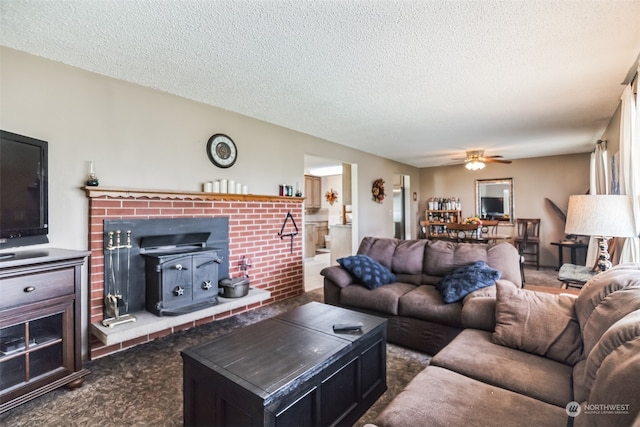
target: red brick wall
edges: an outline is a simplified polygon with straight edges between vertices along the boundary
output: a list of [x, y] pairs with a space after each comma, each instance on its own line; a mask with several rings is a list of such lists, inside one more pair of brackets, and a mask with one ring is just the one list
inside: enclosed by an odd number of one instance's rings
[[[219, 196], [211, 200], [205, 196], [167, 194], [150, 195], [146, 193], [135, 194], [124, 190], [105, 195], [98, 191], [89, 191], [89, 239], [91, 255], [89, 263], [90, 323], [101, 322], [103, 318], [104, 276], [104, 262], [103, 221], [119, 219], [229, 217], [229, 271], [232, 276], [239, 275], [238, 264], [243, 255], [251, 259], [251, 286], [270, 291], [272, 296], [265, 301], [178, 326], [170, 329], [115, 345], [106, 346], [95, 338], [90, 340], [90, 357], [94, 358], [196, 326], [299, 295], [304, 292], [302, 257], [302, 199], [273, 197], [237, 196], [238, 200], [224, 200]], [[283, 239], [278, 235], [289, 211], [299, 229], [299, 233], [293, 240], [293, 252], [291, 252], [291, 240], [288, 236]], [[291, 233], [294, 229], [290, 222], [284, 233]]]

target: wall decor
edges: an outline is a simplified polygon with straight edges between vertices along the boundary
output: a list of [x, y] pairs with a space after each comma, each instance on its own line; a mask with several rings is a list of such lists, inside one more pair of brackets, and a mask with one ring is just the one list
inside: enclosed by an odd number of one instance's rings
[[206, 149], [209, 160], [218, 167], [223, 168], [230, 168], [236, 162], [238, 152], [235, 144], [231, 138], [223, 134], [215, 134], [208, 140]]
[[382, 203], [384, 199], [385, 195], [384, 190], [384, 185], [385, 181], [381, 178], [380, 178], [378, 179], [377, 179], [373, 182], [372, 191], [373, 200], [378, 203]]
[[332, 189], [326, 193], [325, 196], [327, 202], [331, 205], [332, 205], [337, 201], [338, 197], [338, 193], [333, 189]]

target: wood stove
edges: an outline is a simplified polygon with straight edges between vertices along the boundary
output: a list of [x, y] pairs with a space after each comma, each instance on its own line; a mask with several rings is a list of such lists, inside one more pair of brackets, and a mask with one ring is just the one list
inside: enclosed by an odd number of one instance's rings
[[178, 315], [216, 305], [219, 291], [219, 281], [229, 277], [229, 217], [210, 218], [166, 218], [111, 220], [104, 220], [105, 264], [104, 278], [105, 314], [105, 326], [116, 326], [128, 318], [135, 319], [135, 313], [146, 310], [160, 316]]
[[185, 235], [155, 236], [142, 239], [141, 250], [145, 260], [146, 294], [146, 309], [159, 316], [180, 315], [212, 306], [218, 304], [218, 266], [223, 263], [222, 250], [205, 246], [210, 233], [198, 233]]

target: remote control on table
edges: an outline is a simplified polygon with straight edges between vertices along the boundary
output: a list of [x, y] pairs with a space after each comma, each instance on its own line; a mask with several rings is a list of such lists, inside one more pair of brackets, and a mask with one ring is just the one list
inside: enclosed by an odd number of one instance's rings
[[334, 332], [347, 332], [360, 331], [364, 325], [360, 322], [354, 322], [352, 323], [348, 323], [334, 324], [333, 327]]

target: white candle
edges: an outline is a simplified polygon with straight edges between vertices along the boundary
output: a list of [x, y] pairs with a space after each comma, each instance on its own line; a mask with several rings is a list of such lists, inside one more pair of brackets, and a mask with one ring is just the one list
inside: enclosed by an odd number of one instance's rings
[[213, 182], [213, 192], [216, 193], [220, 193], [220, 182], [217, 180]]
[[237, 194], [241, 194], [242, 190], [242, 185], [240, 183], [236, 183], [235, 193]]
[[226, 179], [222, 179], [221, 181], [220, 179], [220, 192], [223, 193], [228, 193], [228, 184]]
[[213, 190], [213, 183], [211, 182], [205, 182], [203, 185], [203, 191], [209, 193], [211, 193]]
[[242, 188], [242, 194], [248, 194], [248, 187], [247, 185], [243, 185]]

